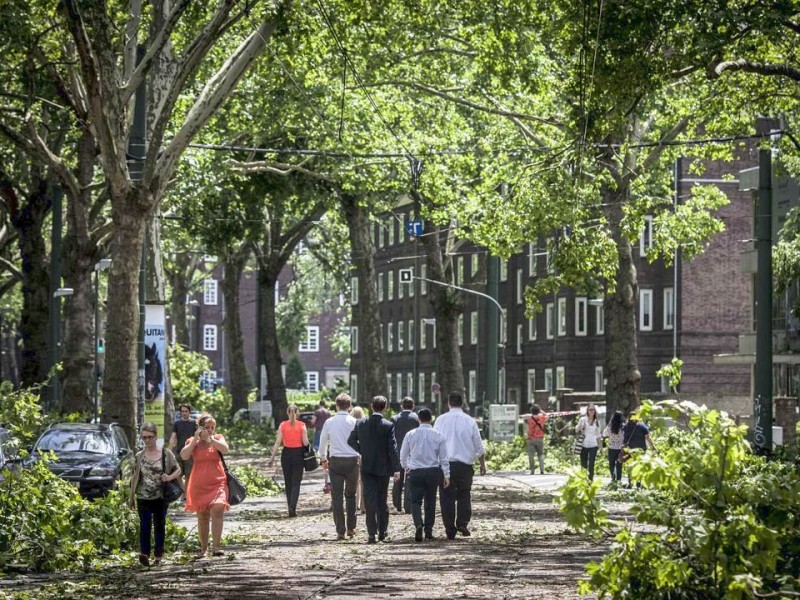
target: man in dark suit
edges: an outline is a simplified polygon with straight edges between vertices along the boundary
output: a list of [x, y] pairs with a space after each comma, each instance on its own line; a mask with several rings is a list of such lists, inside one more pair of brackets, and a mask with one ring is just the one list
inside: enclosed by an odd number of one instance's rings
[[394, 432], [394, 426], [392, 422], [384, 418], [382, 414], [387, 405], [387, 399], [382, 396], [377, 396], [372, 399], [373, 414], [368, 418], [357, 423], [348, 439], [348, 444], [361, 455], [361, 473], [366, 514], [366, 522], [368, 534], [368, 543], [376, 543], [376, 534], [380, 541], [385, 541], [387, 537], [389, 514], [387, 503], [387, 496], [390, 476], [399, 479], [401, 469]]
[[[401, 403], [402, 411], [394, 417], [395, 428], [394, 433], [397, 444], [398, 454], [402, 452], [403, 441], [407, 433], [420, 426], [420, 421], [417, 415], [413, 412], [414, 406], [414, 402], [412, 398], [407, 396], [403, 398]], [[396, 513], [411, 512], [410, 495], [406, 489], [405, 502], [403, 499], [405, 471], [401, 471], [399, 480], [394, 481], [392, 488], [392, 500]]]

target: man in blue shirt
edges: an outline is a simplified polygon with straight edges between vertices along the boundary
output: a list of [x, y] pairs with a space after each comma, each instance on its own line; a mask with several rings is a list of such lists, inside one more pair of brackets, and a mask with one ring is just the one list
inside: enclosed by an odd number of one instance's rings
[[[421, 542], [424, 534], [427, 540], [433, 540], [432, 531], [435, 519], [436, 492], [440, 482], [445, 489], [449, 486], [450, 469], [446, 451], [446, 444], [442, 435], [431, 427], [432, 415], [430, 409], [421, 408], [418, 415], [420, 423], [419, 427], [410, 431], [405, 437], [400, 454], [401, 465], [408, 473], [408, 486], [407, 493], [410, 497], [411, 511], [415, 528], [415, 542]], [[424, 520], [421, 514], [424, 501]]]

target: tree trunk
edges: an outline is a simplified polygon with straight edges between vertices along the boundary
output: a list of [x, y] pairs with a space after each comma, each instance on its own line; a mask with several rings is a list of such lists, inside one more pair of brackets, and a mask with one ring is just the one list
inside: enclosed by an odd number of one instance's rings
[[64, 283], [75, 291], [65, 306], [66, 331], [63, 356], [64, 402], [62, 408], [64, 412], [93, 412], [94, 344], [94, 316], [97, 309], [92, 279], [97, 251], [97, 246], [91, 235], [90, 211], [92, 200], [90, 185], [94, 174], [95, 154], [95, 141], [89, 130], [83, 130], [78, 143], [78, 156], [77, 179], [80, 186], [80, 196], [68, 198], [67, 217], [67, 234], [64, 241]]
[[[463, 309], [462, 292], [446, 285], [428, 284], [429, 301], [433, 307], [436, 320], [436, 345], [438, 368], [437, 375], [441, 388], [439, 411], [441, 415], [448, 410], [447, 398], [450, 392], [460, 393], [464, 398], [465, 388], [460, 348], [458, 341], [458, 317]], [[426, 250], [427, 273], [429, 279], [453, 286], [453, 270], [452, 259], [442, 247], [440, 227], [427, 227], [422, 240]], [[451, 235], [448, 228], [447, 236]]]
[[[139, 335], [139, 270], [146, 222], [137, 210], [140, 203], [134, 198], [121, 198], [112, 202], [112, 215], [115, 233], [111, 247], [112, 262], [108, 282], [108, 320], [110, 324], [106, 334], [107, 352], [106, 367], [103, 385], [103, 422], [117, 422], [122, 426], [130, 442], [135, 444], [136, 434], [137, 392], [138, 363], [137, 358], [137, 347]], [[128, 195], [141, 193], [134, 187]], [[120, 207], [130, 207], [130, 211], [123, 211]]]
[[270, 269], [260, 266], [258, 276], [259, 293], [261, 300], [261, 321], [258, 325], [260, 333], [259, 342], [262, 346], [261, 354], [264, 358], [267, 376], [267, 394], [272, 405], [274, 421], [278, 423], [286, 419], [287, 400], [285, 384], [282, 371], [282, 358], [277, 333], [275, 305], [275, 290], [280, 269], [275, 273], [275, 269]]
[[382, 342], [381, 320], [376, 285], [377, 278], [375, 273], [374, 256], [375, 251], [370, 234], [369, 214], [367, 209], [360, 205], [354, 195], [342, 194], [341, 200], [343, 214], [348, 227], [355, 274], [360, 282], [358, 290], [358, 304], [352, 308], [354, 316], [359, 324], [360, 352], [368, 359], [362, 361], [363, 384], [361, 386], [360, 398], [354, 398], [355, 402], [368, 403], [375, 395], [386, 395], [386, 357]]
[[193, 254], [180, 252], [174, 256], [172, 267], [168, 268], [165, 264], [165, 274], [170, 286], [169, 311], [170, 320], [174, 330], [174, 342], [185, 348], [189, 347], [190, 336], [187, 321], [187, 298], [191, 290], [191, 283], [197, 264]]
[[48, 317], [49, 311], [49, 282], [47, 262], [48, 255], [43, 234], [44, 221], [52, 202], [48, 194], [49, 187], [45, 178], [31, 182], [31, 192], [20, 211], [12, 217], [13, 224], [17, 232], [21, 259], [23, 307], [21, 312], [20, 331], [22, 344], [21, 353], [21, 386], [26, 387], [43, 383], [47, 377], [47, 362], [46, 358]]
[[637, 275], [633, 260], [631, 244], [622, 231], [621, 225], [623, 216], [622, 205], [623, 193], [606, 193], [607, 202], [612, 206], [609, 216], [609, 222], [618, 250], [619, 265], [616, 274], [616, 289], [613, 295], [606, 295], [604, 302], [605, 316], [605, 354], [606, 400], [607, 414], [611, 414], [618, 409], [626, 415], [639, 405], [639, 387], [641, 375], [638, 369], [637, 347], [636, 312], [638, 297]]
[[249, 252], [240, 246], [240, 251], [225, 257], [223, 262], [224, 274], [221, 283], [225, 309], [224, 327], [226, 332], [225, 341], [227, 345], [228, 363], [228, 388], [232, 396], [232, 414], [242, 408], [247, 408], [248, 378], [243, 345], [243, 335], [241, 326], [239, 309], [240, 301], [240, 281]]

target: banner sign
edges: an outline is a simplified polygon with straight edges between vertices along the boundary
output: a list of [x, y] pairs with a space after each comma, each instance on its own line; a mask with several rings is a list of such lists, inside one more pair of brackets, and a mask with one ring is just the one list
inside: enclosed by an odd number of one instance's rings
[[159, 446], [163, 445], [163, 440], [171, 433], [166, 431], [164, 419], [166, 357], [167, 347], [166, 336], [165, 307], [161, 305], [147, 305], [144, 336], [145, 352], [145, 371], [144, 392], [145, 406], [144, 411], [145, 421], [153, 423], [158, 429]]

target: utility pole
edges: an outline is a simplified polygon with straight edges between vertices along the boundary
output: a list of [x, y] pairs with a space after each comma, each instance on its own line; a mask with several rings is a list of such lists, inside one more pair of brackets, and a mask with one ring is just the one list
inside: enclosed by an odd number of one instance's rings
[[756, 296], [756, 343], [754, 415], [754, 443], [758, 454], [770, 454], [772, 449], [773, 390], [772, 367], [773, 363], [772, 324], [773, 297], [772, 292], [773, 279], [772, 272], [772, 180], [771, 149], [759, 149], [758, 187], [756, 219], [755, 227], [757, 255]]

